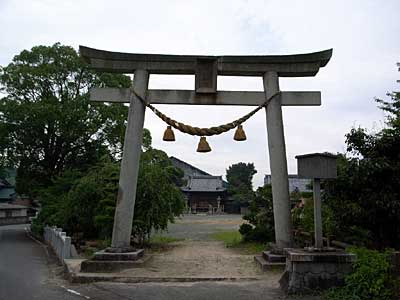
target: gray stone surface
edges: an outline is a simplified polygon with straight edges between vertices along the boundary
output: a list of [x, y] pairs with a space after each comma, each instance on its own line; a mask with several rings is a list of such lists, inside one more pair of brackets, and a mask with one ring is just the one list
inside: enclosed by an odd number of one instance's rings
[[299, 249], [287, 249], [287, 258], [285, 271], [280, 280], [280, 284], [282, 289], [289, 294], [302, 293], [309, 293], [314, 292], [317, 290], [323, 290], [343, 284], [344, 280], [344, 276], [352, 271], [352, 264], [355, 260], [355, 255], [341, 251], [333, 252], [309, 252]]
[[314, 213], [314, 231], [315, 247], [319, 249], [323, 248], [322, 215], [321, 191], [321, 183], [319, 178], [314, 178], [313, 183], [313, 191]]
[[326, 179], [337, 178], [337, 156], [329, 153], [311, 153], [313, 154], [298, 155], [296, 157], [298, 165], [298, 174], [300, 178], [304, 178], [313, 179], [313, 178]]
[[[268, 140], [269, 157], [272, 179], [273, 208], [274, 214], [275, 236], [277, 247], [282, 248], [292, 247], [293, 240], [291, 220], [287, 164], [282, 115], [282, 108], [278, 97], [274, 97], [270, 102], [266, 108], [266, 116]], [[266, 72], [263, 78], [264, 87], [266, 94], [266, 98], [272, 97], [275, 93], [279, 91], [279, 78], [277, 72]]]
[[118, 253], [106, 252], [106, 250], [103, 250], [95, 253], [93, 257], [93, 260], [109, 261], [133, 261], [143, 257], [144, 253], [144, 249], [136, 249], [138, 250], [132, 252]]
[[[199, 105], [228, 105], [257, 106], [265, 103], [265, 92], [243, 91], [219, 91], [214, 94], [198, 94], [194, 91], [190, 90], [167, 90], [149, 89], [147, 95], [146, 100], [152, 104], [176, 104]], [[279, 96], [282, 106], [321, 106], [321, 93], [318, 91], [283, 91]], [[131, 91], [129, 88], [92, 88], [90, 91], [90, 101], [106, 102], [129, 103]]]
[[286, 256], [284, 255], [277, 254], [273, 253], [270, 251], [263, 251], [262, 254], [263, 258], [270, 262], [281, 262], [285, 263], [286, 261]]
[[67, 236], [65, 231], [64, 233], [61, 228], [50, 227], [46, 226], [44, 229], [43, 238], [46, 243], [54, 252], [62, 264], [64, 259], [73, 258], [71, 257], [77, 256], [75, 249], [71, 243], [71, 237]]
[[210, 56], [176, 55], [142, 54], [113, 52], [95, 49], [83, 46], [79, 46], [79, 51], [81, 55], [86, 61], [90, 63], [91, 67], [101, 71], [111, 72], [128, 73], [138, 69], [145, 69], [154, 74], [195, 74], [198, 59], [212, 59], [216, 61], [218, 75], [260, 76], [269, 71], [278, 72], [279, 76], [292, 77], [312, 76], [316, 75], [320, 68], [325, 66], [329, 61], [332, 55], [332, 49], [313, 53], [292, 55], [240, 56]]
[[81, 272], [98, 273], [102, 273], [117, 272], [128, 269], [134, 268], [138, 268], [143, 267], [148, 260], [151, 259], [151, 256], [144, 256], [135, 260], [121, 260], [117, 261], [105, 260], [86, 260], [82, 261], [81, 266]]
[[82, 261], [81, 266], [81, 272], [113, 272], [122, 270], [130, 268], [142, 267], [147, 260], [150, 259], [150, 256], [144, 256], [144, 250], [140, 249], [130, 252], [109, 252], [106, 249], [95, 253], [91, 259], [86, 260]]
[[263, 255], [257, 255], [253, 257], [256, 263], [260, 268], [262, 272], [273, 271], [283, 271], [285, 268], [285, 263], [283, 262], [271, 262], [265, 259]]
[[[129, 247], [132, 228], [132, 223], [134, 212], [139, 164], [142, 142], [143, 131], [145, 111], [145, 107], [143, 103], [132, 96], [130, 103], [128, 115], [128, 121], [125, 134], [123, 153], [121, 164], [118, 195], [116, 205], [113, 230], [111, 247]], [[149, 75], [148, 71], [140, 70], [136, 70], [134, 78], [133, 87], [138, 95], [144, 97], [147, 91], [149, 79]]]
[[314, 262], [337, 263], [353, 263], [356, 259], [356, 255], [345, 252], [342, 250], [327, 252], [314, 252], [306, 251], [303, 249], [292, 249], [288, 248], [290, 249], [285, 249], [287, 254], [287, 259], [293, 262]]

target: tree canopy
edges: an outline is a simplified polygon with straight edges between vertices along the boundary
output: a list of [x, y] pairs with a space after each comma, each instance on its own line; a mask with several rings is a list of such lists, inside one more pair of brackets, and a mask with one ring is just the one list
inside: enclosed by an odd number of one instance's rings
[[365, 128], [353, 128], [346, 136], [348, 155], [340, 157], [338, 167], [338, 177], [335, 181], [327, 182], [325, 197], [326, 204], [331, 207], [337, 228], [336, 233], [343, 238], [358, 240], [377, 248], [392, 247], [400, 247], [400, 92], [388, 93], [389, 100], [376, 99], [380, 106], [387, 114], [386, 127], [377, 133], [369, 133]]
[[226, 176], [228, 183], [228, 191], [235, 201], [239, 203], [247, 203], [254, 198], [254, 195], [252, 183], [253, 176], [257, 173], [253, 163], [245, 163], [241, 162], [236, 164], [231, 165], [226, 171]]
[[[58, 43], [51, 46], [36, 46], [15, 56], [10, 64], [0, 69], [0, 90], [5, 96], [0, 99], [0, 165], [18, 167], [17, 180], [17, 192], [35, 196], [37, 190], [50, 184], [52, 179], [68, 169], [86, 169], [106, 153], [110, 153], [117, 158], [121, 153], [127, 115], [127, 108], [120, 104], [90, 103], [88, 90], [93, 86], [130, 87], [130, 77], [122, 75], [108, 74], [97, 74], [88, 68], [73, 48]], [[144, 135], [144, 140], [148, 143], [149, 135], [147, 131]]]
[[[39, 231], [44, 224], [62, 226], [71, 236], [83, 238], [106, 238], [111, 236], [119, 178], [119, 161], [121, 157], [127, 117], [127, 107], [121, 104], [90, 103], [88, 90], [94, 86], [128, 87], [132, 84], [129, 76], [110, 74], [98, 74], [89, 68], [74, 49], [57, 43], [52, 46], [37, 46], [16, 55], [10, 64], [0, 69], [0, 89], [3, 96], [0, 100], [0, 171], [6, 166], [18, 168], [17, 177], [17, 191], [39, 199], [42, 207], [39, 215], [33, 225], [33, 229]], [[182, 172], [172, 166], [166, 153], [152, 148], [150, 131], [144, 129], [135, 211], [133, 223], [133, 235], [141, 242], [148, 238], [152, 230], [165, 230], [174, 217], [182, 212], [184, 205], [184, 199], [177, 185], [182, 182]]]

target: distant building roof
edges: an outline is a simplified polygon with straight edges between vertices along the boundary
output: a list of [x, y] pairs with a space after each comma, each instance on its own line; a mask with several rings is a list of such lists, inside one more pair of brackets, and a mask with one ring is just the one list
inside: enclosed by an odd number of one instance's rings
[[226, 188], [224, 187], [224, 183], [222, 179], [222, 176], [211, 176], [207, 175], [209, 176], [190, 176], [188, 181], [187, 186], [183, 187], [181, 191], [190, 192], [222, 192], [226, 191]]
[[[288, 174], [289, 191], [290, 193], [296, 190], [300, 192], [306, 192], [313, 191], [309, 188], [309, 184], [312, 182], [311, 181], [310, 179], [299, 178], [297, 174]], [[271, 184], [272, 182], [272, 178], [270, 174], [266, 174], [264, 178], [264, 185], [267, 184]]]
[[185, 177], [187, 177], [195, 175], [206, 175], [210, 176], [212, 175], [190, 164], [175, 157], [171, 156], [170, 159], [172, 163], [174, 166], [183, 170], [185, 174]]

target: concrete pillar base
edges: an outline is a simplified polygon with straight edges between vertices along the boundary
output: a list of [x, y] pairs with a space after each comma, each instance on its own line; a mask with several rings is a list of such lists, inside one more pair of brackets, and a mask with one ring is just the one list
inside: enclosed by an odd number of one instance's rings
[[340, 250], [327, 252], [320, 251], [316, 252], [312, 252], [302, 249], [285, 249], [286, 253], [286, 266], [285, 271], [279, 282], [282, 289], [289, 294], [296, 294], [301, 293], [303, 294], [315, 292], [317, 290], [323, 290], [343, 284], [345, 275], [346, 275], [352, 272], [352, 264], [356, 258], [355, 254], [350, 254]]
[[128, 246], [130, 247], [109, 247], [105, 249], [102, 251], [96, 252], [95, 255], [98, 253], [104, 253], [102, 252], [109, 253], [118, 253], [122, 254], [127, 253], [131, 253], [139, 251], [143, 251], [144, 250], [133, 248], [135, 247]]
[[286, 261], [286, 253], [284, 249], [284, 248], [279, 247], [276, 243], [271, 242], [269, 243], [268, 244], [268, 248], [270, 253], [273, 254], [283, 256], [285, 257], [285, 260], [283, 261]]
[[260, 267], [263, 272], [269, 271], [272, 270], [284, 270], [285, 267], [286, 257], [285, 255], [276, 254], [271, 252], [272, 251], [263, 251], [261, 255], [257, 255], [254, 257], [255, 261]]
[[[110, 248], [95, 253], [92, 259], [86, 260], [81, 263], [81, 272], [112, 272], [119, 271], [130, 268], [141, 267], [149, 258], [149, 256], [144, 256], [144, 249], [130, 249], [130, 252], [116, 252], [117, 249], [111, 248], [113, 252], [109, 252]], [[123, 250], [128, 250], [124, 248]]]

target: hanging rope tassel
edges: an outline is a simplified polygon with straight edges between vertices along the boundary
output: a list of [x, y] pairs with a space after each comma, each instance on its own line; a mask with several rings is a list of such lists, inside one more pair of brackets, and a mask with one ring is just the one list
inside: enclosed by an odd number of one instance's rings
[[234, 136], [234, 140], [237, 141], [245, 141], [247, 138], [242, 126], [243, 125], [238, 125], [238, 126], [235, 132]]
[[197, 152], [205, 153], [212, 151], [207, 141], [205, 136], [212, 136], [221, 134], [230, 130], [236, 128], [236, 131], [234, 136], [234, 140], [239, 141], [243, 141], [247, 139], [245, 133], [241, 124], [245, 122], [256, 113], [263, 108], [268, 106], [269, 102], [275, 97], [279, 95], [282, 92], [277, 92], [268, 98], [267, 98], [265, 102], [254, 109], [242, 117], [232, 122], [221, 125], [208, 128], [203, 128], [195, 127], [182, 123], [170, 118], [161, 112], [156, 108], [139, 95], [132, 89], [131, 91], [135, 96], [138, 99], [145, 105], [151, 109], [157, 116], [165, 122], [168, 126], [164, 133], [163, 140], [166, 141], [175, 141], [174, 131], [172, 131], [172, 127], [184, 133], [201, 137], [198, 145]]
[[206, 153], [206, 152], [210, 152], [211, 150], [211, 149], [206, 139], [206, 137], [200, 137], [200, 140], [198, 145], [197, 152]]
[[175, 136], [173, 131], [171, 127], [172, 126], [167, 126], [167, 127], [164, 133], [163, 137], [163, 141], [175, 141]]

